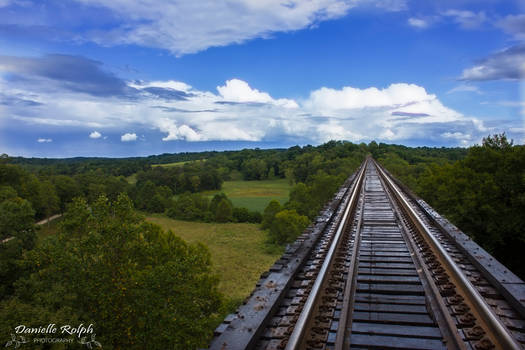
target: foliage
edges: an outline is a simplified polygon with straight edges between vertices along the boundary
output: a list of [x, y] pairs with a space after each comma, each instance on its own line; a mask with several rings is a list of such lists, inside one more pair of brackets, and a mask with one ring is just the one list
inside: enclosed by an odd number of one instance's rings
[[222, 198], [217, 204], [216, 206], [215, 213], [215, 221], [220, 222], [227, 222], [232, 220], [233, 218], [233, 207], [230, 201], [229, 202], [226, 198]]
[[189, 162], [177, 167], [154, 167], [137, 173], [137, 186], [139, 187], [144, 183], [150, 181], [157, 186], [167, 186], [174, 194], [178, 194], [186, 192], [198, 192], [208, 190], [220, 189], [223, 181], [219, 175], [219, 172], [207, 162]]
[[211, 273], [209, 252], [201, 245], [189, 245], [170, 231], [164, 232], [160, 227], [146, 222], [134, 212], [132, 204], [127, 196], [121, 194], [114, 203], [103, 196], [90, 205], [84, 200], [76, 198], [66, 214], [59, 233], [44, 240], [41, 245], [26, 255], [25, 264], [34, 271], [29, 277], [18, 280], [14, 297], [1, 303], [0, 324], [16, 323], [21, 319], [9, 319], [15, 315], [6, 311], [14, 305], [38, 316], [28, 318], [28, 326], [36, 326], [39, 319], [52, 318], [45, 315], [57, 315], [55, 320], [79, 320], [86, 324], [93, 323], [97, 333], [97, 338], [106, 348], [151, 349], [185, 349], [203, 346], [215, 314], [220, 307], [221, 297], [217, 290], [218, 280]]
[[193, 193], [187, 192], [172, 201], [165, 213], [171, 218], [193, 221], [218, 222], [248, 222], [257, 223], [261, 221], [261, 213], [250, 211], [245, 208], [240, 208], [234, 207], [232, 203], [224, 193], [219, 193], [214, 196], [211, 202], [204, 196], [198, 193]]
[[212, 270], [221, 276], [219, 289], [227, 299], [232, 300], [238, 305], [253, 289], [261, 274], [269, 268], [282, 253], [282, 247], [271, 252], [267, 252], [266, 232], [261, 230], [258, 225], [246, 223], [213, 223], [191, 222], [172, 219], [156, 214], [147, 218], [148, 221], [159, 225], [166, 230], [173, 230], [175, 234], [192, 243], [201, 242], [207, 246], [211, 254], [213, 263]]
[[24, 250], [29, 250], [34, 247], [36, 235], [33, 223], [35, 213], [28, 201], [16, 196], [16, 192], [9, 186], [0, 187], [0, 282], [0, 300], [13, 293], [13, 283], [26, 271], [18, 264]]
[[432, 163], [418, 179], [417, 193], [439, 212], [448, 218], [515, 273], [525, 279], [525, 268], [522, 262], [522, 255], [525, 250], [525, 174], [525, 147], [512, 145], [503, 134], [485, 138], [482, 145], [471, 147], [466, 158], [451, 164], [437, 165]]
[[262, 214], [256, 211], [250, 211], [246, 208], [242, 208], [234, 207], [232, 213], [233, 217], [233, 221], [237, 222], [256, 223], [260, 223], [262, 219]]
[[309, 220], [306, 216], [300, 215], [294, 210], [282, 210], [276, 214], [271, 226], [268, 237], [270, 242], [281, 244], [293, 242], [309, 224]]
[[279, 202], [275, 200], [272, 200], [265, 209], [262, 217], [261, 228], [266, 229], [270, 228], [274, 220], [276, 214], [282, 210], [282, 208]]

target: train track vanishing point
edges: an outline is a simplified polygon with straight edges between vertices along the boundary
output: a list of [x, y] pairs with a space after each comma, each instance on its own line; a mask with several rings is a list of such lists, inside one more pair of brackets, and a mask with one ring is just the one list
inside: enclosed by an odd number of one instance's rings
[[229, 315], [217, 329], [210, 348], [217, 349], [382, 349], [525, 349], [525, 283], [509, 271], [421, 200], [417, 199], [369, 157], [356, 173], [348, 179], [317, 219], [261, 278], [252, 294], [234, 314]]

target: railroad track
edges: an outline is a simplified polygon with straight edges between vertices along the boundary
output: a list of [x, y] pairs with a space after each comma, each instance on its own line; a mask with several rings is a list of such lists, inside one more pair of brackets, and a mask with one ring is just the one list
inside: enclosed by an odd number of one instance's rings
[[415, 198], [369, 157], [345, 184], [319, 218], [261, 279], [251, 296], [236, 314], [229, 315], [217, 330], [210, 347], [216, 349], [395, 349], [525, 349], [525, 284], [423, 202]]

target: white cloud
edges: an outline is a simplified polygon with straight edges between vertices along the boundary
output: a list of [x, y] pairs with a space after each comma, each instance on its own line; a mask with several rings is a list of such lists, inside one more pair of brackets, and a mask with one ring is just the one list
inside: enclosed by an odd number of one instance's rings
[[325, 112], [329, 113], [334, 110], [349, 109], [355, 109], [375, 107], [392, 107], [408, 105], [417, 101], [425, 101], [431, 99], [435, 99], [435, 95], [428, 95], [423, 87], [412, 84], [399, 83], [390, 85], [387, 89], [379, 89], [375, 87], [361, 89], [350, 87], [344, 87], [340, 90], [333, 89], [324, 87], [311, 93], [307, 105], [311, 106], [321, 112]]
[[76, 0], [83, 3], [108, 8], [118, 16], [121, 26], [105, 31], [101, 29], [91, 35], [91, 40], [105, 44], [136, 44], [142, 46], [164, 48], [177, 55], [193, 53], [214, 47], [238, 43], [261, 37], [265, 38], [276, 32], [286, 32], [306, 28], [319, 22], [344, 16], [348, 10], [363, 1], [351, 0], [324, 0], [302, 1], [263, 0], [197, 1], [175, 0], [170, 1], [152, 0], [131, 1], [127, 0]]
[[461, 84], [449, 90], [447, 93], [448, 94], [456, 93], [461, 92], [473, 92], [481, 95], [482, 94], [483, 94], [479, 88], [479, 87], [473, 85]]
[[98, 131], [94, 131], [90, 133], [89, 137], [93, 139], [97, 139], [101, 137], [102, 136]]
[[[372, 140], [398, 142], [416, 139], [438, 142], [461, 143], [455, 139], [442, 136], [445, 132], [461, 132], [475, 136], [484, 131], [482, 121], [468, 117], [443, 105], [437, 96], [414, 84], [398, 83], [382, 88], [372, 87], [361, 89], [349, 86], [338, 89], [323, 87], [313, 91], [302, 100], [276, 99], [269, 93], [250, 86], [247, 82], [237, 79], [232, 79], [217, 87], [216, 92], [198, 90], [183, 82], [168, 81], [128, 83], [129, 88], [136, 86], [139, 91], [137, 98], [92, 96], [67, 90], [51, 91], [20, 81], [6, 81], [0, 75], [0, 91], [8, 91], [20, 98], [46, 102], [30, 108], [15, 104], [3, 106], [3, 115], [30, 125], [38, 124], [61, 127], [124, 130], [136, 130], [122, 135], [121, 141], [138, 141], [137, 134], [154, 130], [160, 133], [157, 140], [166, 141], [180, 140], [192, 142], [213, 141], [274, 141], [291, 140], [298, 143], [318, 143], [333, 139], [345, 139], [356, 142]], [[166, 89], [175, 94], [177, 98], [159, 98], [145, 89]], [[154, 136], [148, 136], [148, 142], [154, 141]]]
[[312, 115], [318, 116], [315, 120], [318, 125], [318, 139], [323, 140], [345, 135], [345, 139], [353, 141], [377, 139], [379, 140], [396, 141], [414, 139], [443, 140], [442, 134], [448, 130], [460, 129], [478, 133], [484, 129], [483, 122], [474, 118], [468, 118], [442, 104], [435, 95], [427, 93], [424, 88], [413, 84], [400, 83], [391, 85], [383, 89], [374, 88], [361, 89], [350, 87], [344, 87], [339, 90], [324, 87], [312, 92], [308, 100], [304, 101], [302, 107]]
[[483, 10], [478, 13], [466, 10], [458, 10], [452, 9], [444, 12], [443, 16], [451, 18], [463, 28], [466, 29], [474, 29], [479, 27], [486, 22], [488, 18]]
[[137, 139], [137, 135], [134, 133], [126, 133], [121, 136], [121, 141], [124, 142], [136, 141]]
[[298, 106], [294, 100], [284, 99], [273, 99], [268, 93], [253, 89], [244, 81], [236, 79], [227, 80], [225, 86], [217, 86], [217, 89], [220, 95], [227, 101], [243, 103], [269, 103], [288, 108], [297, 108]]
[[460, 80], [473, 81], [496, 80], [519, 80], [525, 78], [525, 45], [521, 44], [495, 53], [485, 58], [474, 66], [463, 70]]
[[39, 143], [49, 143], [53, 141], [51, 138], [38, 138], [37, 141]]
[[241, 80], [237, 79], [228, 80], [224, 86], [218, 86], [217, 89], [220, 95], [225, 99], [229, 101], [240, 102], [255, 102], [268, 103], [272, 101], [272, 99], [268, 93], [258, 91], [257, 89], [253, 89], [245, 82]]
[[144, 81], [138, 82], [131, 82], [128, 86], [138, 89], [142, 89], [151, 87], [155, 87], [180, 91], [187, 91], [191, 90], [191, 86], [183, 82], [171, 80], [166, 81], [160, 81], [142, 82]]
[[414, 18], [412, 17], [408, 19], [408, 23], [409, 25], [417, 28], [424, 29], [428, 27], [429, 26], [429, 22], [423, 19], [419, 18]]
[[372, 6], [383, 10], [395, 12], [407, 10], [408, 9], [407, 0], [356, 0], [354, 2], [362, 6]]
[[525, 14], [518, 15], [509, 15], [497, 22], [497, 26], [503, 29], [506, 33], [511, 35], [515, 37], [516, 39], [521, 40], [525, 40]]

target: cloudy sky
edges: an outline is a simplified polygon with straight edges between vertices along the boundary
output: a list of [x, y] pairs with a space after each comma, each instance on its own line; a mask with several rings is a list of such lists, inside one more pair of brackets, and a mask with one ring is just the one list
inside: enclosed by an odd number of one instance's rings
[[376, 141], [414, 146], [468, 146], [476, 143], [489, 134], [505, 132], [517, 143], [525, 143], [525, 3], [521, 0], [221, 0], [198, 1], [177, 0], [0, 0], [0, 154], [46, 157], [94, 156], [128, 156], [190, 151], [236, 149], [248, 147], [286, 147], [294, 145], [319, 144], [332, 139], [360, 142]]

